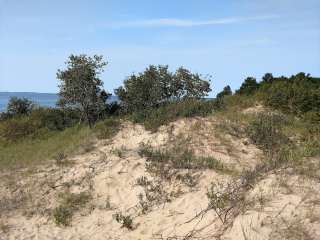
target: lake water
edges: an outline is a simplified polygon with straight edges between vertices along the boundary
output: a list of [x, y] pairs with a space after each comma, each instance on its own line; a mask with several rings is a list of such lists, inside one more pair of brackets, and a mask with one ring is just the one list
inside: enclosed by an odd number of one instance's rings
[[[0, 92], [0, 112], [2, 112], [6, 110], [7, 105], [10, 98], [14, 96], [20, 98], [26, 98], [41, 106], [46, 107], [55, 107], [58, 99], [58, 95], [53, 93], [44, 93], [24, 92]], [[113, 96], [107, 100], [109, 101], [107, 102], [118, 101], [117, 97]]]

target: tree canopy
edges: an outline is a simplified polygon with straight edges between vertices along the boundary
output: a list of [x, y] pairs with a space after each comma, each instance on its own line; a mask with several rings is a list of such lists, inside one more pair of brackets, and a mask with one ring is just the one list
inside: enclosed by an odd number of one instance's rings
[[224, 96], [228, 96], [232, 95], [232, 91], [230, 86], [228, 85], [226, 86], [225, 86], [223, 90], [217, 94], [216, 98], [219, 99], [223, 98]]
[[182, 67], [178, 68], [174, 74], [168, 70], [168, 66], [159, 65], [159, 66], [150, 65], [144, 72], [138, 74], [134, 74], [124, 81], [124, 85], [115, 90], [116, 93], [127, 111], [133, 111], [156, 107], [163, 103], [171, 101], [179, 101], [183, 99], [199, 99], [207, 95], [211, 90], [209, 81], [204, 79], [198, 74], [191, 73], [190, 71]]
[[67, 66], [65, 70], [58, 70], [57, 77], [60, 81], [59, 87], [60, 89], [58, 106], [65, 107], [76, 108], [80, 110], [82, 114], [82, 119], [88, 122], [90, 126], [99, 118], [105, 108], [105, 101], [110, 95], [103, 88], [103, 83], [99, 77], [99, 74], [103, 72], [103, 68], [107, 65], [102, 56], [94, 55], [93, 58], [83, 54], [81, 55], [71, 55], [66, 63]]
[[259, 85], [256, 80], [256, 79], [252, 77], [247, 77], [249, 78], [246, 78], [239, 89], [239, 90], [236, 91], [236, 94], [245, 95], [250, 95], [254, 93], [259, 87]]
[[30, 114], [34, 106], [33, 102], [27, 99], [28, 98], [23, 98], [11, 97], [8, 103], [7, 108], [7, 114], [10, 116], [19, 116], [26, 115]]

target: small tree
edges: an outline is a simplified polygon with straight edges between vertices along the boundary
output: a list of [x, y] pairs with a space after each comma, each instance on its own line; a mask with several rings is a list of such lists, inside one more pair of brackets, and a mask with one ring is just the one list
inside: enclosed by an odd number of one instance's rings
[[273, 82], [274, 81], [274, 77], [273, 77], [272, 73], [266, 73], [262, 78], [262, 82], [260, 83], [268, 83], [269, 84]]
[[252, 77], [249, 77], [245, 79], [245, 80], [242, 84], [239, 90], [236, 91], [237, 94], [244, 95], [250, 95], [254, 93], [259, 87], [259, 85], [256, 80], [256, 79]]
[[200, 75], [191, 73], [190, 71], [181, 67], [174, 74], [169, 71], [167, 66], [156, 66], [150, 65], [144, 72], [137, 75], [134, 74], [124, 81], [124, 85], [117, 89], [115, 91], [127, 111], [131, 112], [148, 108], [153, 108], [170, 101], [181, 100], [189, 98], [193, 98], [198, 99], [207, 95], [209, 91], [211, 91], [209, 82], [201, 78]]
[[27, 99], [28, 98], [23, 98], [11, 97], [8, 104], [7, 109], [7, 114], [10, 116], [19, 116], [26, 115], [30, 114], [34, 106], [33, 102]]
[[189, 98], [199, 99], [208, 95], [208, 94], [211, 90], [210, 85], [210, 79], [209, 81], [202, 79], [200, 75], [192, 73], [187, 69], [180, 67], [175, 73], [173, 77], [173, 97], [179, 100]]
[[161, 102], [167, 98], [171, 97], [170, 89], [167, 88], [169, 84], [165, 83], [171, 81], [171, 77], [167, 66], [158, 66], [158, 67], [151, 65], [144, 72], [137, 75], [133, 74], [128, 79], [124, 81], [124, 85], [115, 90], [115, 92], [118, 96], [125, 108], [129, 111], [133, 111], [147, 108], [151, 108], [157, 106]]
[[226, 86], [225, 86], [223, 90], [219, 93], [218, 93], [216, 97], [217, 99], [221, 99], [225, 96], [229, 96], [232, 95], [232, 91], [230, 86], [228, 85]]
[[102, 89], [103, 83], [98, 76], [99, 74], [103, 72], [103, 68], [107, 63], [103, 61], [103, 57], [96, 55], [92, 57], [83, 54], [81, 55], [71, 55], [66, 63], [68, 67], [64, 70], [58, 70], [57, 77], [60, 81], [59, 89], [60, 88], [58, 105], [65, 107], [78, 108], [82, 114], [81, 120], [82, 119], [89, 123], [90, 127], [96, 122], [106, 108], [105, 103], [106, 99], [111, 95]]

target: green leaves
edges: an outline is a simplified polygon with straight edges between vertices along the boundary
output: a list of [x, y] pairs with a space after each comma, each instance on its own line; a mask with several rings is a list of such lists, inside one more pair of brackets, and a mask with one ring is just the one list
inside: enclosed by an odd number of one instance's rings
[[245, 79], [245, 80], [242, 84], [239, 90], [236, 91], [237, 94], [244, 95], [250, 95], [254, 93], [259, 87], [259, 85], [256, 80], [256, 79], [252, 77], [249, 77]]
[[200, 75], [191, 73], [190, 71], [181, 67], [174, 74], [168, 70], [168, 66], [156, 66], [150, 65], [144, 72], [137, 75], [134, 74], [125, 81], [123, 86], [115, 90], [125, 108], [129, 112], [138, 111], [156, 107], [166, 102], [174, 100], [189, 99], [189, 98], [198, 99], [204, 97], [211, 91], [209, 81], [201, 79]]
[[23, 115], [29, 115], [34, 107], [34, 103], [26, 98], [23, 98], [11, 97], [8, 104], [7, 109], [7, 114], [12, 117], [22, 116]]
[[71, 55], [66, 63], [68, 67], [64, 70], [58, 70], [57, 77], [60, 80], [59, 105], [63, 107], [69, 107], [79, 109], [82, 113], [82, 118], [91, 126], [95, 123], [106, 107], [105, 100], [109, 95], [102, 89], [103, 83], [98, 76], [103, 70], [107, 63], [103, 61], [103, 57], [96, 55], [92, 57], [81, 54], [83, 55]]

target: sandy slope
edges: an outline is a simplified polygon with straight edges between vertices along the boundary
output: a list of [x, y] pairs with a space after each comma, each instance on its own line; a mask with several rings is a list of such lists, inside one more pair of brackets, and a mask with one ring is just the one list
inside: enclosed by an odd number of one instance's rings
[[[224, 226], [212, 210], [198, 216], [208, 205], [206, 194], [210, 182], [228, 181], [232, 176], [209, 170], [191, 172], [199, 178], [199, 183], [194, 187], [189, 187], [178, 181], [163, 182], [161, 183], [166, 192], [170, 193], [170, 201], [154, 205], [145, 215], [141, 211], [138, 195], [143, 192], [143, 188], [135, 184], [138, 177], [145, 176], [157, 180], [145, 170], [145, 159], [139, 156], [138, 150], [141, 143], [148, 143], [155, 147], [165, 147], [171, 140], [184, 135], [188, 145], [195, 149], [198, 155], [213, 156], [238, 171], [253, 167], [262, 155], [260, 151], [244, 139], [218, 134], [216, 119], [200, 119], [179, 120], [169, 126], [163, 127], [156, 133], [146, 132], [142, 126], [124, 123], [120, 132], [111, 140], [98, 142], [92, 152], [70, 158], [72, 165], [63, 167], [52, 164], [40, 167], [36, 173], [26, 174], [14, 178], [3, 172], [1, 178], [7, 180], [0, 182], [0, 194], [2, 201], [0, 227], [0, 239], [88, 239], [92, 240], [109, 239], [242, 239], [305, 239], [303, 238], [288, 238], [285, 232], [303, 225], [305, 231], [316, 239], [320, 239], [320, 209], [311, 202], [320, 201], [316, 193], [320, 190], [319, 182], [301, 181], [300, 177], [273, 174], [260, 182], [248, 194], [248, 207]], [[76, 193], [87, 191], [91, 193], [92, 198], [86, 207], [76, 212], [70, 227], [59, 227], [53, 222], [52, 209], [58, 205], [58, 194], [67, 190]], [[114, 214], [120, 212], [133, 216], [134, 230], [123, 228], [114, 218]]]

